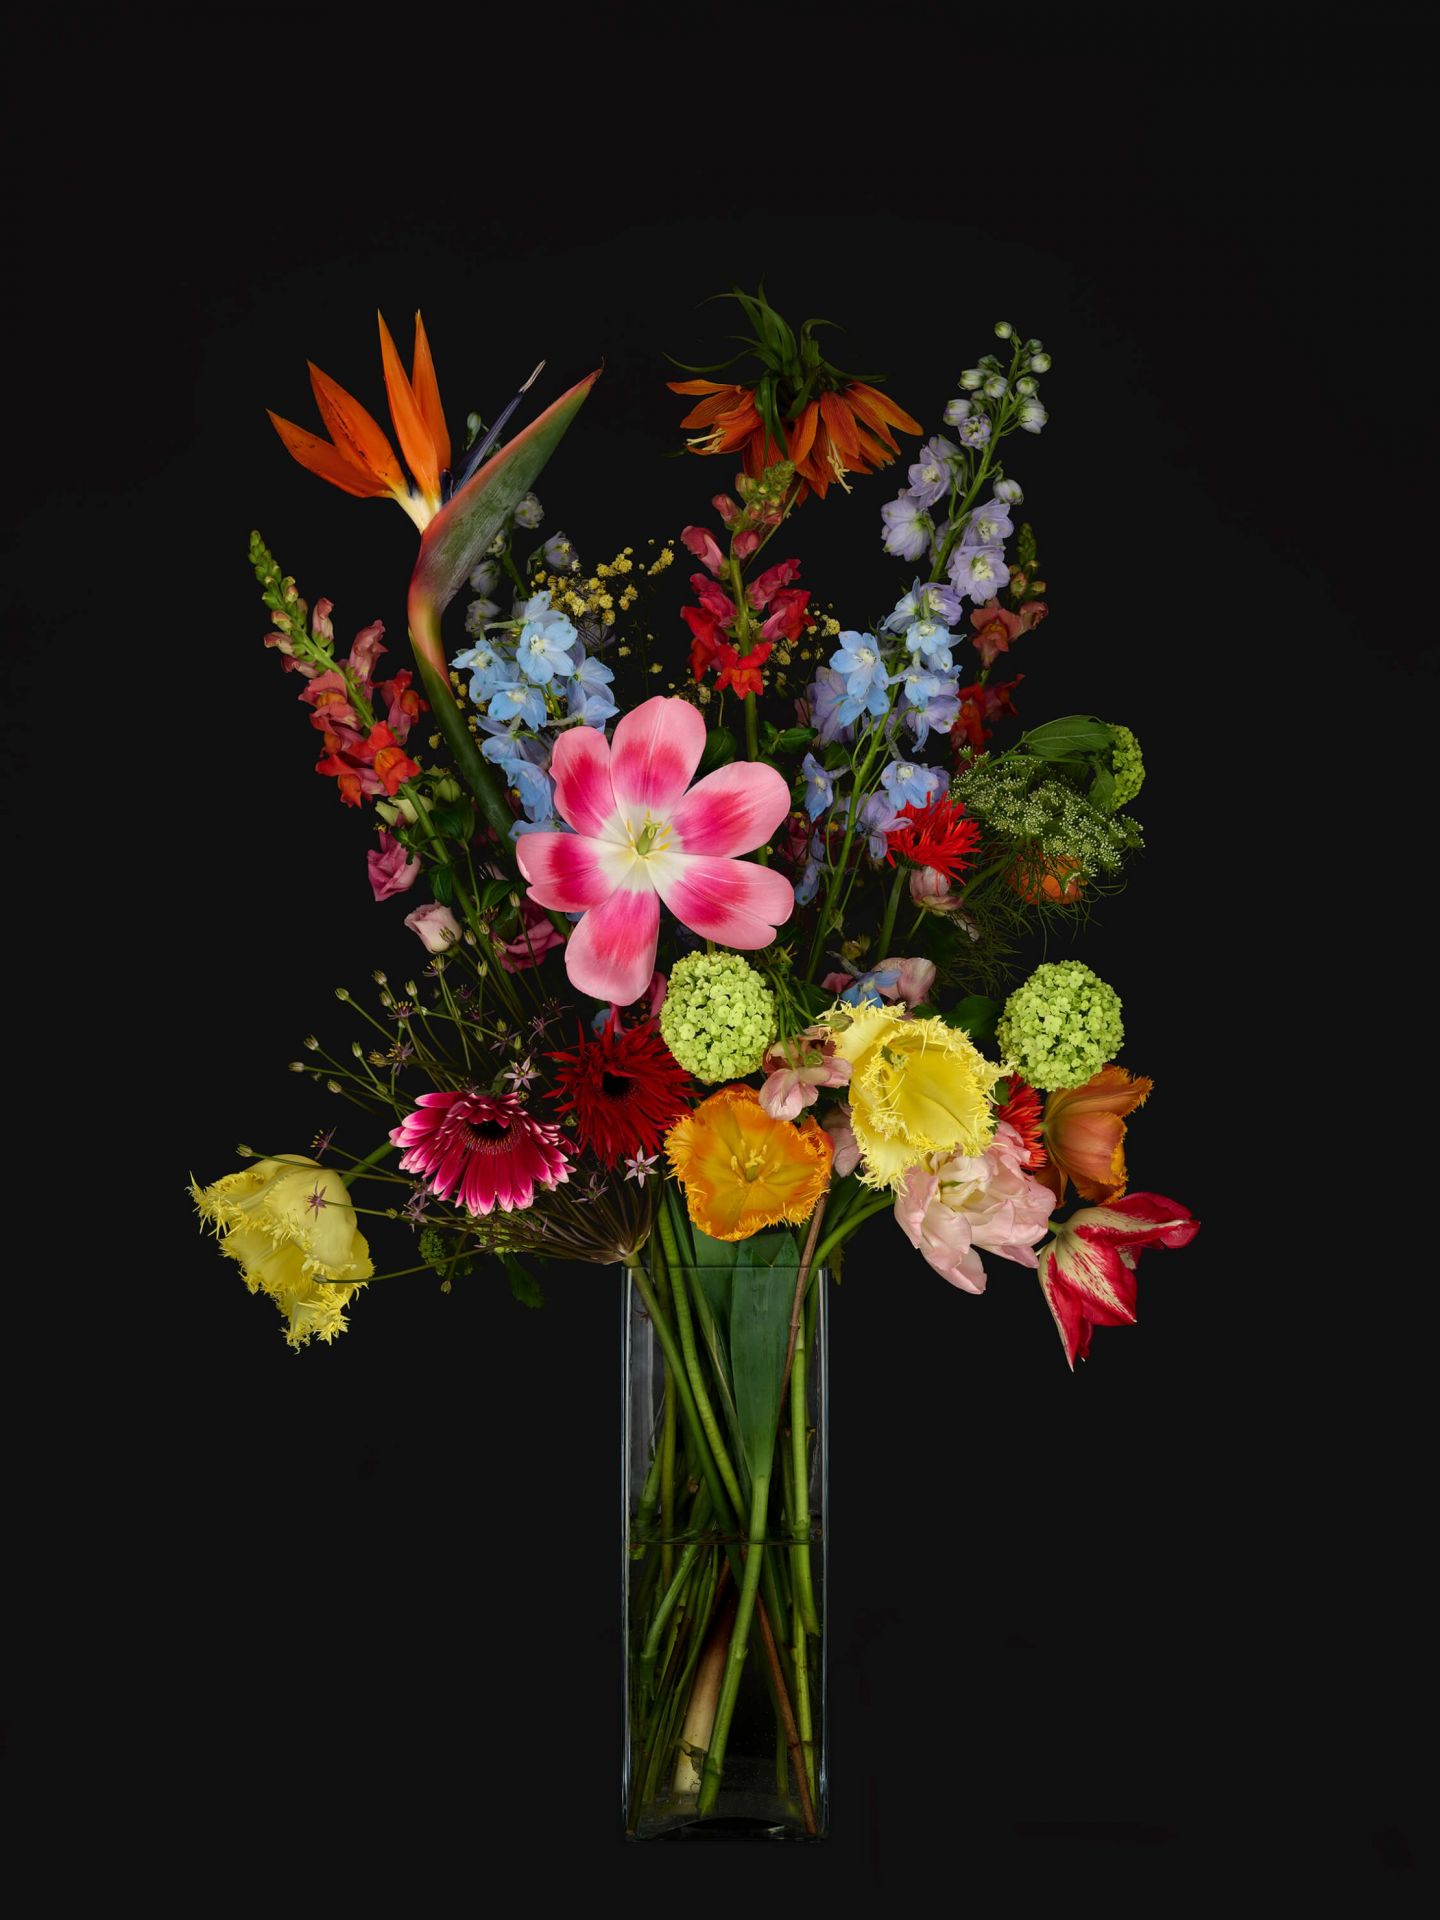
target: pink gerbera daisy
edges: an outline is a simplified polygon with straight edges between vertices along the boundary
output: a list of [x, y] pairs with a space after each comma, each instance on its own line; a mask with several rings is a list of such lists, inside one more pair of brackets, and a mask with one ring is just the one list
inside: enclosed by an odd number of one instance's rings
[[537, 1187], [552, 1188], [568, 1179], [569, 1162], [556, 1127], [530, 1118], [516, 1093], [489, 1095], [473, 1091], [437, 1091], [418, 1096], [418, 1107], [389, 1136], [406, 1151], [399, 1164], [403, 1171], [421, 1174], [432, 1192], [442, 1200], [452, 1197], [473, 1215], [489, 1215], [497, 1205], [506, 1212], [530, 1207]]

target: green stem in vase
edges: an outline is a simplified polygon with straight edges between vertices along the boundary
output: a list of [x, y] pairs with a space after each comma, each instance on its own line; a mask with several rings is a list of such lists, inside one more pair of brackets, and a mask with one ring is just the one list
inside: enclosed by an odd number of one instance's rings
[[729, 1456], [704, 1383], [690, 1308], [688, 1279], [681, 1264], [670, 1220], [662, 1206], [657, 1215], [657, 1224], [662, 1245], [670, 1265], [671, 1293], [680, 1345], [697, 1412], [720, 1474], [737, 1514], [743, 1511], [743, 1500], [738, 1479]]
[[813, 1309], [807, 1301], [804, 1327], [796, 1341], [790, 1377], [790, 1456], [793, 1479], [792, 1532], [796, 1544], [789, 1550], [797, 1621], [816, 1638], [821, 1631], [814, 1593], [809, 1538], [810, 1533], [807, 1380], [807, 1348], [813, 1327]]
[[698, 1813], [703, 1817], [713, 1811], [721, 1783], [726, 1745], [737, 1699], [740, 1677], [748, 1652], [749, 1636], [765, 1553], [764, 1540], [769, 1500], [770, 1477], [768, 1472], [754, 1479], [749, 1529], [749, 1545], [712, 1733], [706, 1753], [698, 1802]]

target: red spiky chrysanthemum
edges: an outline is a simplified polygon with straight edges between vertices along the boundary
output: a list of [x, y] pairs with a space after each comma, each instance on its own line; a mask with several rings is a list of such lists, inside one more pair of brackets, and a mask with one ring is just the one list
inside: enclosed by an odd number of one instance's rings
[[607, 1167], [614, 1167], [621, 1158], [656, 1150], [669, 1127], [688, 1109], [689, 1075], [680, 1067], [650, 1021], [626, 1031], [614, 1015], [599, 1036], [581, 1036], [574, 1051], [552, 1053], [559, 1090], [565, 1097], [555, 1111], [575, 1113], [578, 1140]]
[[980, 838], [979, 825], [966, 815], [964, 806], [942, 795], [920, 809], [909, 803], [899, 810], [899, 824], [887, 834], [887, 862], [893, 866], [896, 851], [918, 865], [930, 868], [953, 880], [967, 866]]
[[1006, 1101], [996, 1111], [996, 1122], [1006, 1121], [1017, 1132], [1027, 1148], [1026, 1165], [1033, 1170], [1043, 1168], [1047, 1163], [1047, 1153], [1041, 1137], [1043, 1110], [1040, 1094], [1018, 1076], [1010, 1080]]

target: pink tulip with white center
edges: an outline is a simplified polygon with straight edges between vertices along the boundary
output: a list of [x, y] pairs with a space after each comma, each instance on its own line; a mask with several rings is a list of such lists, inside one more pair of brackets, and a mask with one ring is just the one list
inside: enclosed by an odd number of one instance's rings
[[733, 950], [757, 950], [769, 945], [794, 908], [793, 888], [780, 873], [736, 857], [766, 844], [790, 812], [790, 789], [778, 770], [758, 763], [732, 763], [690, 785], [704, 749], [706, 730], [700, 712], [683, 700], [656, 696], [618, 720], [610, 744], [596, 728], [580, 726], [560, 735], [550, 765], [557, 813], [575, 832], [526, 834], [517, 842], [517, 859], [531, 899], [547, 909], [583, 914], [565, 946], [565, 965], [573, 986], [598, 1000], [627, 1005], [645, 993], [655, 968], [661, 901], [690, 931]]

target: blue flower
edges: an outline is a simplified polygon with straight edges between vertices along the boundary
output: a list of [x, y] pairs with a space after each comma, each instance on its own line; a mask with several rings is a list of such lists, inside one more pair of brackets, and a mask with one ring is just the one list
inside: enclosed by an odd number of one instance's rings
[[966, 448], [976, 449], [985, 446], [991, 436], [992, 426], [989, 417], [983, 413], [972, 413], [958, 424], [959, 439]]
[[832, 775], [817, 761], [812, 753], [807, 753], [802, 764], [802, 774], [806, 783], [805, 806], [808, 816], [812, 822], [834, 804], [834, 785]]
[[957, 593], [974, 601], [977, 606], [997, 597], [1008, 583], [1010, 571], [1001, 548], [963, 545], [952, 554], [949, 564], [949, 578]]
[[956, 682], [952, 679], [947, 680], [942, 674], [918, 659], [900, 675], [904, 700], [912, 707], [920, 707], [943, 695], [956, 693]]
[[825, 746], [837, 740], [848, 742], [853, 736], [851, 727], [839, 720], [839, 710], [845, 699], [845, 686], [841, 676], [828, 666], [816, 670], [816, 678], [805, 691], [811, 722], [817, 729], [820, 743]]
[[796, 904], [805, 905], [816, 895], [825, 860], [824, 836], [818, 832], [812, 836], [808, 852], [807, 861], [800, 880], [795, 887]]
[[[538, 687], [524, 685], [518, 677], [498, 686], [491, 695], [488, 709], [490, 717], [498, 721], [517, 719], [537, 730], [545, 724], [546, 712], [544, 697]], [[514, 667], [506, 663], [507, 668], [513, 675]]]
[[934, 666], [944, 672], [954, 664], [950, 649], [952, 637], [948, 629], [933, 618], [923, 617], [914, 621], [906, 630], [904, 636], [906, 646], [913, 654], [922, 655]]
[[516, 661], [522, 673], [537, 684], [547, 684], [557, 673], [567, 678], [576, 672], [571, 650], [577, 639], [576, 628], [563, 614], [550, 612], [536, 620], [525, 620], [516, 643]]
[[546, 563], [553, 573], [563, 573], [579, 567], [579, 558], [572, 544], [563, 532], [558, 530], [544, 542], [543, 552]]
[[879, 862], [885, 858], [887, 850], [887, 834], [899, 824], [899, 811], [886, 793], [874, 793], [864, 802], [859, 812], [859, 821], [867, 835], [868, 850], [872, 860]]
[[881, 784], [896, 810], [908, 804], [920, 807], [926, 805], [937, 789], [945, 785], [944, 777], [939, 770], [896, 758], [885, 768], [881, 776]]
[[910, 591], [901, 598], [882, 624], [885, 631], [901, 633], [917, 619], [935, 620], [951, 628], [959, 621], [962, 608], [961, 598], [944, 582], [922, 582], [916, 578]]
[[948, 682], [940, 695], [908, 712], [905, 717], [906, 724], [914, 731], [917, 750], [924, 746], [932, 728], [948, 733], [959, 716], [960, 704], [954, 682]]
[[846, 694], [853, 698], [863, 695], [876, 686], [883, 688], [887, 683], [885, 663], [878, 642], [869, 634], [847, 630], [839, 635], [841, 645], [831, 657], [830, 665], [846, 681]]
[[864, 1005], [884, 1005], [884, 990], [896, 988], [899, 981], [899, 969], [874, 969], [856, 977], [848, 988], [841, 992], [839, 998], [843, 1003], [857, 1007]]
[[995, 547], [1002, 545], [1005, 538], [1013, 533], [1013, 524], [1002, 501], [993, 498], [974, 510], [962, 536], [961, 546]]
[[889, 697], [886, 685], [879, 685], [860, 695], [847, 694], [836, 710], [836, 717], [844, 728], [849, 729], [866, 713], [877, 718], [883, 718], [889, 710]]

